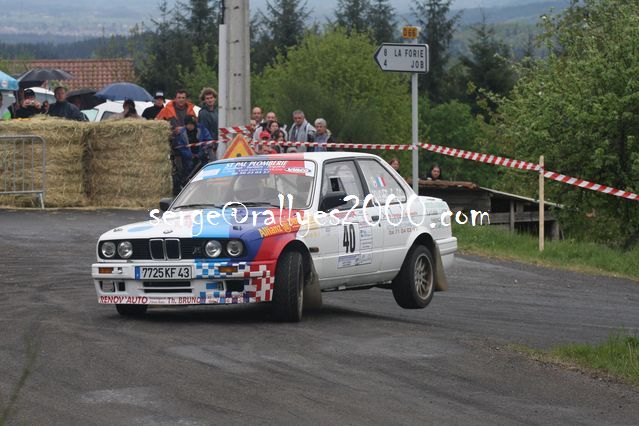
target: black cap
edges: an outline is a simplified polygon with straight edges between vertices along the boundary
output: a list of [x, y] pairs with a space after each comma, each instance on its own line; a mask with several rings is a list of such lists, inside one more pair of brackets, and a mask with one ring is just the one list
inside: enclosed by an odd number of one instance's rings
[[35, 97], [35, 93], [31, 88], [24, 90], [24, 97], [31, 97], [31, 96]]
[[156, 99], [160, 98], [164, 100], [165, 100], [165, 97], [163, 92], [161, 91], [157, 91], [154, 96], [154, 99]]

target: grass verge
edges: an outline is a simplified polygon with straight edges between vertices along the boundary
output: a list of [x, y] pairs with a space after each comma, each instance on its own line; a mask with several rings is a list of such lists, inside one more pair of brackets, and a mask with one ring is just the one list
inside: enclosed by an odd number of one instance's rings
[[511, 345], [513, 349], [525, 353], [537, 361], [559, 365], [570, 368], [575, 368], [593, 374], [619, 380], [639, 386], [639, 337], [631, 336], [626, 333], [622, 332], [610, 336], [607, 341], [599, 345], [571, 344], [546, 351], [535, 350], [521, 345]]
[[460, 252], [520, 261], [545, 266], [561, 268], [580, 272], [593, 273], [628, 278], [639, 281], [639, 246], [629, 251], [611, 248], [601, 244], [573, 241], [575, 240], [545, 241], [545, 252], [538, 252], [538, 238], [532, 235], [519, 233], [511, 233], [505, 229], [492, 226], [474, 226], [453, 224], [453, 235], [457, 237]]

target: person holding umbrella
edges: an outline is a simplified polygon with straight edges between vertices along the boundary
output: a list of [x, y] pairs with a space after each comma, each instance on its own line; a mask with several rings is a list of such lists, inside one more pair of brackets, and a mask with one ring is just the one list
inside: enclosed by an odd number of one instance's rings
[[78, 121], [88, 121], [85, 115], [74, 105], [68, 102], [66, 98], [66, 90], [63, 86], [58, 86], [54, 89], [54, 93], [56, 100], [49, 108], [48, 115]]

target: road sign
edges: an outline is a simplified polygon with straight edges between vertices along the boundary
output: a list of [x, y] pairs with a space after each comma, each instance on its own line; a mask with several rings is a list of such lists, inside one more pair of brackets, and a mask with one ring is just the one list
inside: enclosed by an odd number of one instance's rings
[[239, 157], [250, 156], [256, 155], [254, 152], [248, 144], [245, 138], [239, 133], [233, 140], [227, 148], [222, 159]]
[[421, 73], [427, 73], [429, 69], [429, 64], [428, 45], [424, 44], [407, 44], [383, 43], [375, 53], [374, 58], [378, 65], [383, 71]]
[[402, 38], [407, 39], [417, 39], [418, 37], [418, 27], [414, 26], [404, 26], [402, 29]]

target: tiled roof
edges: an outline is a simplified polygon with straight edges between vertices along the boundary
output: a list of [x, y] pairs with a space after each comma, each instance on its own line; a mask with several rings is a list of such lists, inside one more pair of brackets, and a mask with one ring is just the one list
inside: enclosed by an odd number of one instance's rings
[[33, 68], [59, 68], [72, 74], [75, 78], [71, 80], [67, 80], [62, 83], [70, 90], [82, 88], [92, 88], [98, 90], [109, 84], [117, 82], [136, 82], [134, 71], [133, 62], [131, 59], [75, 59], [73, 60], [35, 60], [26, 62], [20, 61], [19, 67], [24, 71]]

